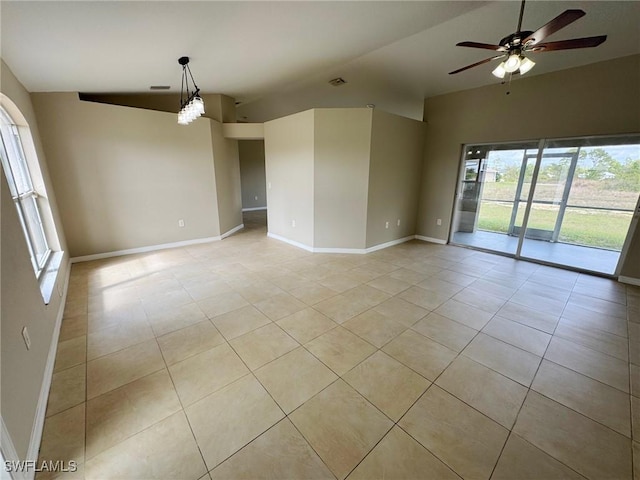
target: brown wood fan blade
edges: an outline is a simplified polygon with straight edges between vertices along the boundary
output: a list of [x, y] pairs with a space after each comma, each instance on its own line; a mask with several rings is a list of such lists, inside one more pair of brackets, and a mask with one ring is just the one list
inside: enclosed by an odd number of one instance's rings
[[563, 50], [569, 49], [588, 48], [595, 47], [603, 43], [607, 38], [606, 34], [599, 36], [581, 38], [536, 44], [529, 50], [536, 52], [541, 52]]
[[486, 49], [490, 50], [499, 51], [506, 51], [506, 48], [502, 46], [476, 42], [468, 41], [463, 41], [465, 42], [460, 42], [455, 45], [460, 46], [466, 47]]
[[571, 9], [564, 12], [528, 36], [522, 40], [522, 44], [527, 44], [528, 41], [530, 45], [535, 45], [547, 37], [570, 24], [585, 15], [584, 11], [577, 9]]
[[504, 55], [499, 55], [497, 56], [491, 57], [480, 61], [475, 63], [456, 70], [449, 72], [449, 75], [455, 74], [469, 69], [489, 62], [495, 59], [504, 57]]

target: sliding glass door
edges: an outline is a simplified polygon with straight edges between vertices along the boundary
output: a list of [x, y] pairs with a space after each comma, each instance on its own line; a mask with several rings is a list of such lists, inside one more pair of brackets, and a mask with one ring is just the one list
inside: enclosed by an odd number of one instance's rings
[[541, 141], [530, 143], [465, 146], [450, 243], [470, 246], [523, 258], [600, 273], [614, 274], [640, 192], [640, 135], [627, 135], [618, 137], [596, 137]]
[[516, 254], [518, 242], [514, 235], [515, 228], [520, 225], [530, 186], [538, 147], [537, 143], [468, 146], [465, 150], [461, 180], [457, 194], [451, 242], [511, 254]]

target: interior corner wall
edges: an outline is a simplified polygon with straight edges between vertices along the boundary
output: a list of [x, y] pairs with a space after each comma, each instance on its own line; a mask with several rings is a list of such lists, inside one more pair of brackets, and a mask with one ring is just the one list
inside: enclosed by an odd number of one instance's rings
[[[75, 257], [220, 236], [210, 120], [200, 119], [186, 127], [177, 125], [174, 114], [149, 110], [82, 101], [73, 93], [32, 93], [43, 145], [47, 155], [53, 185], [57, 194], [64, 228], [71, 256]], [[184, 219], [185, 227], [179, 228], [178, 219]]]
[[[369, 175], [366, 239], [367, 248], [415, 235], [422, 169], [425, 132], [425, 123], [395, 115], [376, 109], [373, 113]], [[388, 221], [389, 227], [385, 228]]]
[[313, 247], [314, 235], [314, 191], [314, 111], [310, 110], [264, 123], [265, 165], [267, 187], [268, 221], [268, 229], [269, 233], [308, 247]]
[[[425, 119], [427, 126], [421, 194], [417, 231], [419, 235], [447, 241], [450, 226], [462, 145], [468, 143], [485, 143], [563, 137], [631, 133], [640, 133], [640, 54], [517, 80], [510, 85], [510, 95], [506, 95], [507, 86], [498, 84], [425, 99]], [[636, 231], [626, 263], [637, 261], [640, 256], [638, 252], [640, 231]], [[435, 225], [438, 218], [442, 219], [442, 226]]]
[[334, 109], [315, 109], [314, 142], [314, 248], [327, 248], [364, 249], [366, 245], [367, 202], [371, 137], [372, 110], [367, 108], [336, 108]]
[[[49, 305], [45, 305], [34, 273], [22, 228], [3, 172], [0, 176], [0, 197], [1, 213], [0, 241], [1, 245], [0, 260], [1, 270], [0, 279], [2, 303], [0, 308], [1, 370], [1, 386], [0, 413], [10, 435], [19, 459], [26, 460], [33, 431], [50, 348], [56, 333], [54, 329], [63, 307], [63, 298], [57, 292], [62, 292], [69, 268], [68, 253], [64, 255]], [[39, 131], [30, 95], [3, 62], [0, 66], [0, 89], [18, 108], [29, 124], [46, 190], [61, 249], [66, 252], [67, 248], [59, 218], [55, 192], [50, 180], [45, 155], [41, 145]], [[31, 348], [27, 351], [20, 332], [26, 325], [31, 339]]]
[[242, 209], [257, 208], [266, 208], [267, 205], [266, 198], [265, 155], [264, 140], [238, 140], [238, 146], [240, 166], [242, 205]]
[[211, 119], [211, 138], [214, 162], [218, 212], [220, 233], [224, 234], [241, 225], [242, 221], [242, 205], [240, 171], [239, 157], [237, 140], [224, 138], [221, 123]]

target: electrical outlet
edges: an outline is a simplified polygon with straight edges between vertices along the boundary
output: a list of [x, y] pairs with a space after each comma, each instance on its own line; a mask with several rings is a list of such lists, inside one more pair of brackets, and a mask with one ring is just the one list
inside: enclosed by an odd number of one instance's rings
[[296, 221], [294, 220], [292, 220], [291, 225], [294, 229], [296, 226]]
[[22, 330], [22, 334], [27, 350], [29, 350], [31, 345], [31, 343], [27, 328], [25, 325]]
[[442, 221], [441, 219], [437, 219], [436, 222], [437, 226], [441, 226], [442, 225]]
[[185, 223], [183, 219], [179, 219], [178, 222], [178, 226], [180, 227], [184, 227], [185, 225]]
[[397, 226], [400, 227], [401, 221], [399, 218], [397, 221]]
[[271, 186], [271, 182], [268, 182], [267, 186], [269, 190], [270, 189], [273, 188]]
[[258, 196], [256, 196], [253, 198], [257, 201], [258, 200]]
[[389, 227], [389, 222], [387, 222], [389, 221], [385, 222], [385, 228], [388, 229]]

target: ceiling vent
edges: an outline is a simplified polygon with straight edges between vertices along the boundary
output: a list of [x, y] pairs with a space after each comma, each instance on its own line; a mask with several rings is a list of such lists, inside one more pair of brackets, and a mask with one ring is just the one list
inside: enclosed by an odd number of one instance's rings
[[153, 85], [149, 87], [151, 91], [152, 90], [169, 90], [170, 88], [170, 86], [162, 85]]
[[329, 84], [333, 86], [340, 86], [347, 83], [343, 78], [339, 77], [329, 81]]

